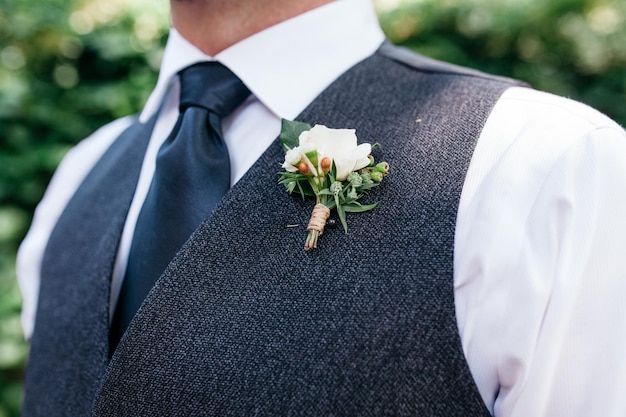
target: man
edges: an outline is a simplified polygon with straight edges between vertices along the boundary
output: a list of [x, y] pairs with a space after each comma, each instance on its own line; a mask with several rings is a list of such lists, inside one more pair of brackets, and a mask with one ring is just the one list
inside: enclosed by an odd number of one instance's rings
[[[24, 415], [381, 415], [612, 416], [625, 415], [626, 347], [625, 313], [626, 273], [620, 262], [626, 247], [626, 198], [620, 191], [626, 183], [626, 134], [618, 125], [583, 105], [519, 86], [514, 82], [427, 60], [386, 44], [368, 1], [180, 1], [171, 2], [173, 26], [156, 88], [140, 117], [144, 127], [156, 123], [141, 148], [128, 118], [109, 124], [69, 153], [53, 179], [20, 252], [18, 271], [24, 294], [25, 331], [33, 339], [26, 384]], [[179, 117], [180, 92], [201, 87], [182, 87], [188, 66], [211, 60], [222, 62], [251, 92], [221, 123], [229, 154], [231, 188], [174, 258], [130, 323], [109, 341], [130, 271], [144, 204], [150, 198], [157, 154]], [[349, 218], [350, 230], [328, 229], [317, 251], [302, 251], [303, 228], [285, 227], [306, 222], [311, 205], [287, 194], [276, 181], [283, 155], [276, 141], [282, 118], [356, 129], [360, 140], [383, 145], [375, 152], [391, 164], [391, 175], [372, 193], [378, 208]], [[162, 260], [152, 257], [143, 264], [147, 268]]]

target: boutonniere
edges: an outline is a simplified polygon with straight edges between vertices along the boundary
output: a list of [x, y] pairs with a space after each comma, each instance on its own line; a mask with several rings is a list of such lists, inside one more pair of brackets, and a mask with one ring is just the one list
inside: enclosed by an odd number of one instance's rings
[[348, 229], [346, 219], [346, 212], [365, 212], [376, 207], [378, 203], [363, 205], [358, 201], [368, 190], [378, 185], [389, 171], [389, 164], [385, 162], [376, 164], [371, 154], [372, 146], [368, 143], [357, 144], [357, 138], [354, 129], [331, 129], [322, 125], [311, 126], [305, 123], [283, 120], [280, 142], [285, 154], [285, 160], [282, 166], [285, 170], [279, 173], [280, 177], [279, 183], [284, 185], [289, 193], [298, 192], [303, 198], [307, 196], [314, 197], [316, 201], [307, 229], [308, 233], [304, 248], [306, 250], [317, 247], [318, 238], [323, 232], [331, 210], [336, 209], [346, 234]]

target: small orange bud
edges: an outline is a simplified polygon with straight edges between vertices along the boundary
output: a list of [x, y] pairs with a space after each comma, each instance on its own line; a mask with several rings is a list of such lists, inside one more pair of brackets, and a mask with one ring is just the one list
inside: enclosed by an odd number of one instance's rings
[[307, 164], [304, 160], [301, 160], [297, 167], [300, 172], [301, 173], [305, 175], [309, 174], [310, 170], [308, 165]]
[[320, 163], [322, 171], [325, 172], [331, 171], [330, 170], [332, 165], [332, 161], [331, 158], [327, 157], [324, 157], [321, 161]]

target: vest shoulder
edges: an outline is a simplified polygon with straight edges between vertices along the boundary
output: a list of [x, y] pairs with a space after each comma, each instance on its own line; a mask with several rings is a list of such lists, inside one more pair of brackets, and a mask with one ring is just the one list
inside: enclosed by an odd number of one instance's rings
[[407, 48], [394, 45], [389, 42], [385, 42], [376, 53], [380, 56], [388, 59], [396, 63], [413, 69], [417, 71], [426, 73], [465, 76], [513, 85], [524, 86], [529, 86], [522, 81], [506, 77], [489, 74], [478, 70], [449, 63], [424, 56]]

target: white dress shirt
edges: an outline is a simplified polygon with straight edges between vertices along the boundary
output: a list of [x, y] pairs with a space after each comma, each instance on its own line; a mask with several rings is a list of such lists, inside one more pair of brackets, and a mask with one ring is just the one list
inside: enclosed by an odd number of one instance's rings
[[[525, 88], [512, 87], [499, 99], [481, 134], [463, 187], [456, 228], [454, 275], [456, 314], [465, 356], [484, 401], [494, 415], [504, 417], [555, 417], [626, 416], [626, 269], [621, 261], [626, 255], [626, 132], [608, 118], [577, 102]], [[177, 119], [178, 91], [177, 71], [193, 63], [215, 59], [227, 65], [254, 94], [224, 122], [224, 133], [231, 157], [231, 177], [234, 184], [278, 135], [281, 118], [293, 119], [328, 85], [357, 62], [373, 53], [384, 39], [371, 4], [366, 0], [344, 0], [328, 4], [259, 33], [209, 58], [172, 30], [167, 44], [158, 82], [140, 117], [147, 120], [165, 100], [144, 160], [138, 186], [124, 229], [113, 277], [112, 307], [119, 293], [135, 223], [153, 175], [156, 153]], [[105, 126], [71, 150], [60, 165], [36, 211], [33, 224], [18, 253], [18, 277], [24, 297], [23, 324], [27, 338], [32, 334], [39, 287], [41, 261], [48, 237], [70, 197], [97, 160], [131, 120], [126, 117]]]

